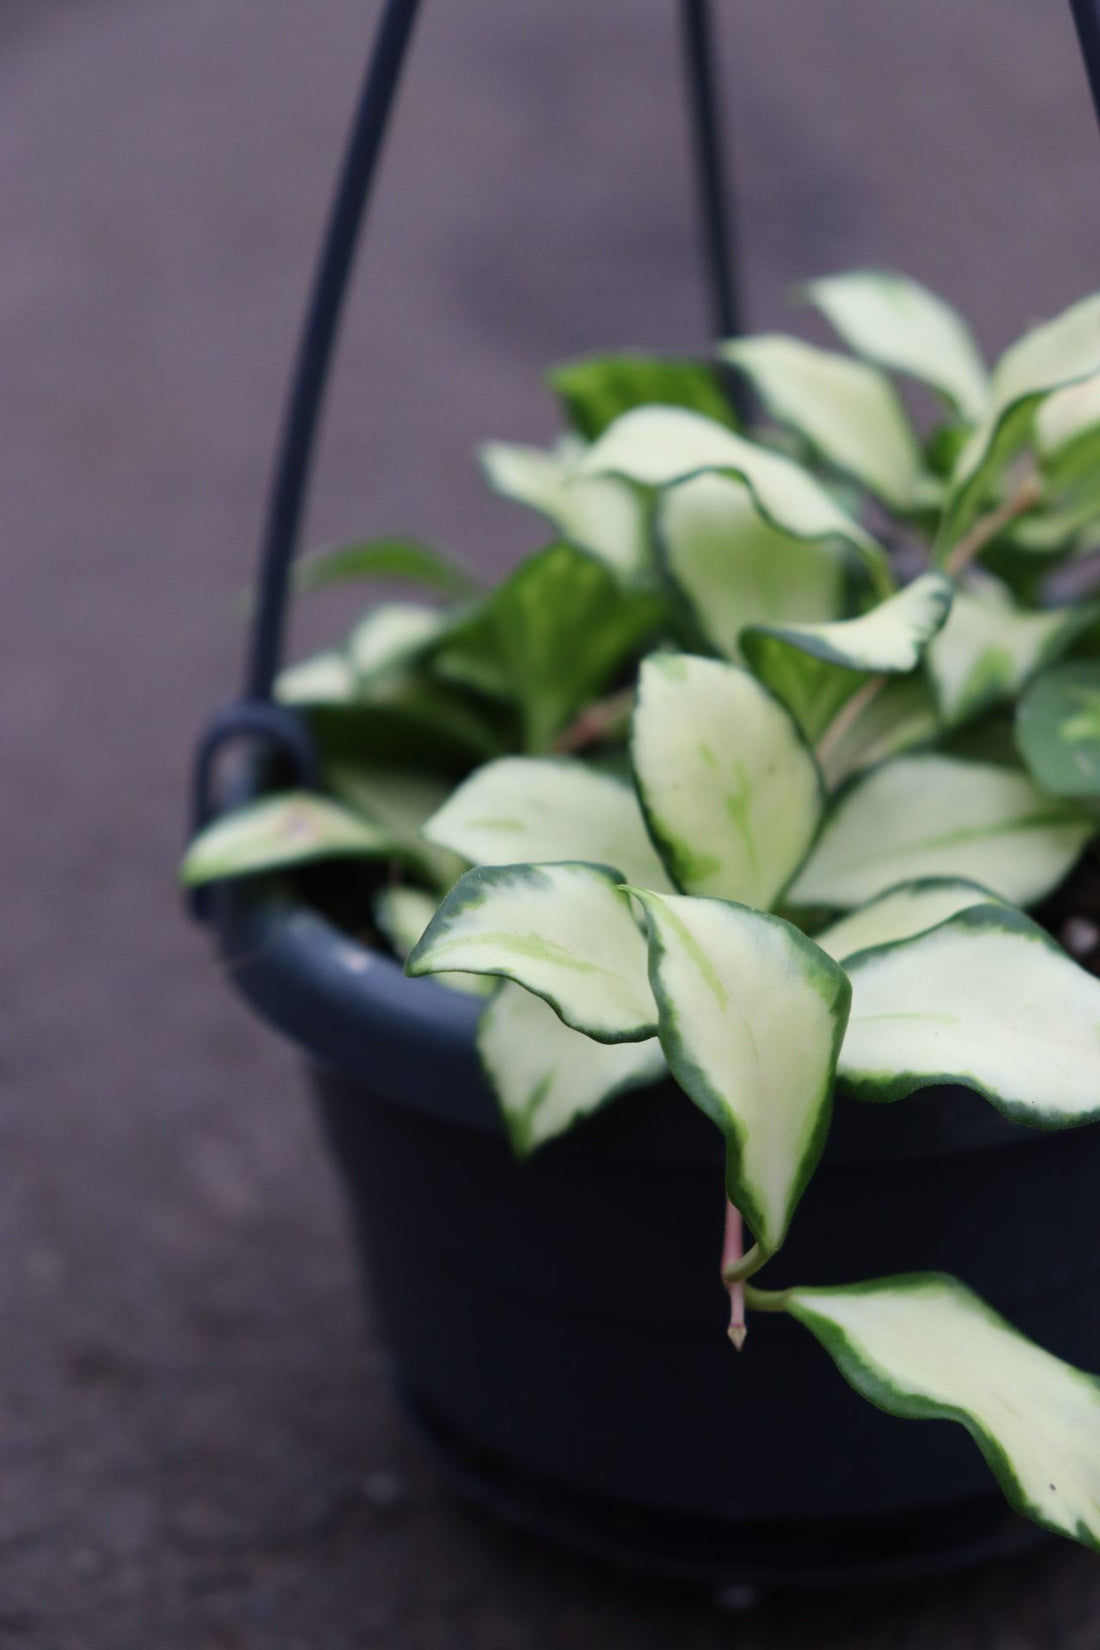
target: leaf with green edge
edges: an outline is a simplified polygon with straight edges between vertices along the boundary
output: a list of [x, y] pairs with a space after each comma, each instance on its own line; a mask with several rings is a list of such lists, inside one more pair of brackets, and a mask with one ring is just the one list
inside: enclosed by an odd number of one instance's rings
[[295, 592], [306, 593], [349, 582], [380, 581], [415, 584], [456, 596], [472, 594], [480, 588], [481, 582], [476, 575], [448, 556], [417, 540], [400, 537], [386, 537], [325, 548], [310, 554], [296, 563], [292, 574]]
[[595, 441], [616, 418], [640, 405], [657, 404], [687, 408], [734, 428], [737, 423], [717, 372], [709, 363], [683, 358], [650, 356], [635, 351], [587, 356], [555, 367], [548, 373], [548, 382], [561, 401], [569, 421], [585, 441]]
[[1005, 899], [1031, 905], [1056, 885], [1073, 866], [1094, 826], [1069, 805], [1043, 796], [1025, 775], [997, 766], [928, 753], [898, 757], [857, 778], [836, 802], [788, 898], [801, 905], [846, 908], [861, 904], [897, 883], [932, 876], [968, 877], [987, 884]]
[[740, 637], [745, 627], [753, 623], [833, 620], [841, 615], [845, 598], [846, 566], [844, 550], [828, 541], [798, 539], [771, 526], [759, 513], [745, 484], [722, 475], [702, 474], [670, 486], [659, 498], [656, 517], [659, 552], [675, 585], [681, 590], [704, 637], [715, 649], [736, 663], [742, 660]]
[[184, 886], [192, 887], [212, 881], [278, 869], [334, 857], [391, 858], [399, 851], [389, 834], [343, 807], [307, 792], [287, 792], [242, 806], [219, 817], [198, 834], [188, 847], [179, 875]]
[[355, 701], [356, 693], [355, 676], [345, 653], [334, 649], [321, 652], [282, 670], [275, 683], [275, 696], [280, 703], [299, 706], [348, 704]]
[[848, 1088], [860, 1099], [892, 1102], [926, 1086], [953, 1082], [975, 1089], [1012, 1120], [1038, 1128], [1065, 1127], [1100, 1119], [1100, 982], [1070, 959], [1045, 931], [1012, 906], [983, 904], [964, 909], [922, 934], [848, 957], [845, 966], [853, 987], [852, 1010], [838, 1069]]
[[671, 1072], [695, 1104], [720, 1128], [727, 1142], [726, 1184], [729, 1198], [746, 1217], [762, 1250], [771, 1254], [782, 1244], [795, 1207], [820, 1157], [828, 1127], [836, 1062], [848, 1012], [850, 989], [845, 972], [800, 931], [780, 919], [729, 902], [680, 896], [666, 897], [634, 889], [646, 912], [650, 938], [650, 977], [659, 1012], [659, 1036]]
[[644, 487], [663, 488], [699, 473], [715, 471], [737, 476], [748, 488], [759, 513], [769, 525], [795, 538], [834, 541], [847, 545], [863, 565], [880, 594], [892, 594], [894, 583], [885, 549], [836, 503], [832, 495], [810, 472], [791, 459], [749, 441], [717, 423], [692, 412], [674, 408], [646, 407], [629, 412], [613, 423], [581, 460], [581, 474], [615, 474]]
[[939, 723], [930, 687], [923, 672], [889, 678], [873, 698], [863, 705], [858, 715], [818, 757], [828, 790], [834, 791], [848, 779], [907, 751], [931, 744], [939, 733]]
[[993, 484], [1013, 456], [1028, 442], [1039, 403], [1051, 391], [1092, 377], [1100, 371], [1100, 293], [1078, 302], [1053, 320], [1031, 330], [1006, 351], [994, 369], [990, 406], [962, 451], [951, 477], [938, 539], [940, 552], [946, 556], [971, 526]]
[[465, 861], [423, 837], [423, 824], [439, 810], [453, 790], [453, 785], [442, 777], [419, 770], [337, 759], [323, 767], [327, 789], [339, 800], [385, 831], [430, 883], [440, 891], [449, 889], [465, 869]]
[[517, 863], [577, 860], [618, 867], [628, 881], [670, 892], [672, 887], [648, 835], [637, 799], [630, 786], [575, 759], [504, 757], [472, 773], [424, 828], [428, 839], [459, 854], [472, 864], [509, 865]]
[[895, 510], [903, 513], [923, 501], [931, 480], [924, 468], [922, 453], [897, 392], [888, 377], [875, 367], [846, 355], [818, 348], [793, 337], [771, 333], [728, 341], [721, 346], [722, 357], [746, 374], [771, 416], [803, 437], [825, 463], [847, 476]]
[[541, 998], [505, 981], [491, 999], [481, 1017], [477, 1039], [481, 1061], [495, 1093], [515, 1152], [523, 1158], [551, 1139], [560, 1136], [625, 1091], [650, 1086], [666, 1075], [665, 1062], [657, 1039], [639, 1043], [599, 1044], [566, 1026]]
[[821, 782], [814, 758], [788, 714], [746, 671], [727, 663], [671, 652], [652, 657], [642, 665], [632, 731], [632, 758], [638, 791], [651, 832], [677, 885], [686, 892], [732, 899], [768, 910], [799, 868], [815, 836], [823, 805]]
[[577, 470], [585, 448], [578, 442], [567, 437], [551, 449], [497, 442], [484, 444], [478, 454], [489, 486], [501, 496], [532, 509], [546, 518], [563, 538], [595, 556], [619, 573], [630, 578], [647, 571], [650, 564], [648, 517], [644, 502], [631, 487], [614, 478], [582, 476]]
[[976, 587], [959, 589], [947, 622], [928, 650], [928, 667], [940, 717], [947, 727], [959, 726], [997, 703], [1013, 700], [1040, 667], [1063, 653], [1083, 630], [1095, 621], [1100, 610], [1095, 603], [1042, 611], [1017, 608], [1009, 589], [986, 574]]
[[1100, 662], [1075, 661], [1044, 672], [1027, 687], [1016, 713], [1016, 743], [1039, 788], [1052, 795], [1067, 797], [1100, 797]]
[[348, 643], [348, 656], [358, 692], [375, 682], [393, 675], [421, 659], [451, 622], [451, 616], [444, 610], [408, 602], [386, 602], [374, 606], [352, 631]]
[[906, 674], [915, 669], [930, 641], [943, 627], [951, 607], [954, 586], [943, 574], [924, 573], [902, 590], [856, 618], [813, 625], [799, 624], [752, 625], [743, 632], [740, 644], [755, 675], [786, 705], [809, 739], [816, 740], [840, 708], [870, 674]]
[[606, 866], [570, 862], [483, 867], [467, 872], [439, 907], [405, 966], [411, 976], [451, 971], [502, 976], [543, 998], [568, 1026], [601, 1043], [638, 1042], [656, 1036], [656, 1010], [647, 977], [647, 946], [621, 885], [622, 874]]
[[988, 375], [972, 335], [956, 311], [924, 286], [902, 275], [868, 269], [809, 281], [801, 289], [809, 302], [821, 311], [844, 342], [858, 354], [881, 365], [913, 377], [938, 391], [965, 418], [973, 421], [982, 418], [990, 396]]
[[999, 897], [982, 884], [964, 878], [932, 877], [897, 885], [814, 935], [815, 943], [838, 961], [843, 961], [858, 952], [912, 937], [973, 906], [1004, 903]]
[[666, 618], [667, 604], [662, 594], [624, 587], [600, 561], [568, 544], [559, 542], [524, 563], [492, 596], [491, 609], [499, 650], [522, 709], [525, 749], [532, 754], [544, 752], [587, 704], [602, 693], [651, 643]]
[[[418, 887], [397, 884], [381, 889], [375, 897], [374, 917], [380, 931], [390, 943], [397, 957], [403, 961], [413, 949], [433, 916], [438, 904], [437, 897]], [[496, 986], [495, 980], [478, 975], [437, 973], [433, 976], [435, 983], [466, 994], [481, 997], [489, 996]]]
[[967, 1287], [946, 1274], [926, 1273], [883, 1278], [845, 1287], [789, 1289], [780, 1298], [785, 1308], [819, 1340], [849, 1384], [877, 1407], [903, 1418], [956, 1420], [970, 1432], [1013, 1507], [1043, 1527], [1100, 1549], [1100, 1380], [1055, 1357], [1020, 1334]]

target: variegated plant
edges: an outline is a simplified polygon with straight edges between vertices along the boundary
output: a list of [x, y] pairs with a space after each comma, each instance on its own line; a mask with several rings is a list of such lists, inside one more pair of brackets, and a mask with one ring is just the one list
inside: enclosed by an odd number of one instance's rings
[[[965, 325], [941, 300], [901, 277], [860, 273], [813, 282], [805, 292], [853, 353], [770, 335], [726, 344], [720, 374], [698, 364], [616, 355], [573, 364], [553, 375], [572, 427], [552, 450], [493, 444], [483, 454], [490, 484], [550, 520], [555, 540], [488, 594], [437, 552], [400, 540], [353, 545], [306, 562], [303, 587], [368, 577], [433, 585], [444, 603], [374, 605], [345, 645], [285, 672], [280, 692], [307, 717], [322, 756], [329, 796], [274, 795], [219, 820], [191, 846], [183, 872], [190, 883], [338, 858], [362, 862], [347, 884], [346, 921], [358, 928], [373, 888], [375, 929], [408, 966], [460, 990], [490, 990], [478, 1033], [483, 1062], [520, 1156], [561, 1134], [611, 1099], [669, 1073], [726, 1138], [727, 1225], [723, 1266], [735, 1343], [744, 1341], [746, 1308], [790, 1314], [818, 1338], [854, 1387], [896, 1415], [952, 1417], [971, 1431], [1013, 1504], [1044, 1525], [1100, 1547], [1100, 1383], [1030, 1344], [957, 1281], [935, 1273], [767, 1292], [754, 1279], [781, 1245], [826, 1141], [834, 1085], [879, 1104], [945, 1081], [970, 1086], [1013, 1121], [1047, 1130], [1100, 1120], [1100, 982], [1028, 913], [1069, 877], [1100, 827], [1100, 614], [1090, 553], [1100, 545], [1100, 296], [1031, 331], [988, 373]], [[732, 373], [760, 417], [742, 428], [722, 387]], [[921, 383], [937, 413], [921, 423], [894, 379]], [[1076, 950], [1100, 946], [1100, 932], [1078, 923]]]

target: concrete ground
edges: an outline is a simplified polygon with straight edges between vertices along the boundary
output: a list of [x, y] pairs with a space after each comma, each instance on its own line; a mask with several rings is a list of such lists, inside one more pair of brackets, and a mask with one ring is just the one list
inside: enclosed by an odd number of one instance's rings
[[[250, 576], [259, 502], [307, 272], [375, 4], [322, 0], [5, 0], [0, 10], [0, 758], [4, 887], [0, 999], [0, 1645], [38, 1650], [582, 1650], [704, 1650], [734, 1642], [746, 1650], [1092, 1650], [1100, 1639], [1100, 1568], [1074, 1549], [938, 1587], [733, 1616], [718, 1601], [628, 1583], [487, 1526], [454, 1504], [403, 1432], [380, 1382], [380, 1354], [363, 1325], [343, 1215], [292, 1055], [234, 1002], [173, 892], [190, 746], [201, 717], [234, 688], [242, 641], [233, 598]], [[673, 0], [559, 0], [553, 5], [438, 0], [428, 4], [347, 331], [310, 524], [311, 540], [400, 527], [447, 539], [496, 567], [531, 541], [526, 523], [482, 497], [468, 454], [480, 435], [541, 436], [550, 424], [537, 373], [551, 359], [606, 343], [694, 346], [703, 337], [676, 91]], [[908, 267], [967, 306], [991, 347], [1100, 279], [1100, 158], [1065, 6], [1033, 0], [929, 0], [904, 8], [869, 0], [719, 0], [736, 111], [752, 319], [774, 324], [789, 280], [866, 261]]]

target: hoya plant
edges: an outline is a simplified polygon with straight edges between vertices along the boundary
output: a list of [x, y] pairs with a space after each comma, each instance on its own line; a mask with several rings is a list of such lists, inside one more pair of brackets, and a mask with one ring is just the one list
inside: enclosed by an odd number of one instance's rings
[[486, 993], [478, 1047], [516, 1154], [526, 1157], [619, 1096], [669, 1075], [725, 1136], [727, 1215], [722, 1266], [738, 1348], [752, 1312], [787, 1313], [815, 1336], [858, 1392], [898, 1416], [953, 1418], [970, 1430], [1013, 1505], [1043, 1525], [1100, 1548], [1100, 1382], [1032, 1344], [957, 1280], [938, 1272], [769, 1289], [760, 1276], [784, 1241], [825, 1145], [837, 1085], [861, 1102], [896, 1105], [927, 1085], [964, 1084], [1018, 1125], [1056, 1130], [1100, 1120], [1100, 941], [1081, 868], [1100, 824], [1100, 613], [1092, 554], [1100, 542], [1100, 295], [1031, 330], [989, 370], [954, 310], [916, 283], [890, 274], [858, 273], [811, 282], [804, 294], [848, 348], [843, 352], [772, 334], [727, 342], [714, 365], [619, 354], [571, 363], [550, 375], [569, 427], [551, 450], [491, 443], [481, 457], [491, 487], [548, 520], [552, 542], [488, 592], [452, 559], [410, 540], [373, 541], [319, 554], [302, 564], [301, 588], [367, 579], [430, 587], [434, 599], [376, 601], [341, 646], [286, 671], [279, 692], [307, 720], [322, 761], [325, 794], [273, 792], [220, 818], [193, 843], [183, 868], [190, 885], [258, 871], [286, 873], [344, 924], [451, 989]]

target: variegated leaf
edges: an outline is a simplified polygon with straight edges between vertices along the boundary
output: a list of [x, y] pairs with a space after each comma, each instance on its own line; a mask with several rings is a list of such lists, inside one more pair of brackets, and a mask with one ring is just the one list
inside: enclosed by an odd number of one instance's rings
[[741, 646], [755, 674], [786, 705], [809, 738], [817, 739], [839, 708], [869, 674], [906, 674], [915, 668], [931, 639], [942, 629], [951, 606], [953, 590], [950, 580], [938, 573], [928, 573], [857, 618], [820, 624], [776, 624], [752, 626], [742, 633]]
[[473, 864], [506, 865], [517, 863], [578, 860], [614, 866], [630, 881], [660, 890], [672, 888], [647, 833], [636, 797], [629, 786], [574, 759], [510, 757], [491, 762], [466, 780], [424, 828], [428, 839], [452, 850]]
[[1100, 1549], [1100, 1380], [1053, 1356], [1023, 1336], [959, 1281], [943, 1274], [927, 1273], [884, 1278], [843, 1288], [793, 1288], [781, 1296], [785, 1309], [815, 1334], [854, 1389], [881, 1409], [903, 1418], [956, 1420], [970, 1432], [1014, 1509], [1045, 1527]]
[[338, 705], [354, 702], [356, 695], [356, 679], [346, 654], [337, 650], [326, 650], [281, 671], [275, 685], [275, 696], [281, 703], [303, 707], [319, 705]]
[[[414, 948], [437, 909], [438, 899], [424, 890], [410, 885], [396, 884], [379, 890], [374, 903], [374, 914], [379, 930], [389, 941], [397, 957], [404, 961]], [[436, 983], [473, 996], [487, 996], [495, 989], [496, 981], [492, 978], [479, 975], [454, 973], [437, 973], [432, 976]]]
[[931, 1084], [958, 1083], [976, 1089], [1013, 1120], [1039, 1127], [1061, 1127], [1100, 1118], [1100, 981], [1078, 966], [1038, 925], [1009, 905], [982, 904], [965, 909], [925, 933], [848, 958], [845, 965], [853, 986], [852, 1010], [839, 1068], [846, 1083], [861, 1099], [891, 1101]]
[[646, 911], [650, 934], [650, 976], [658, 1006], [661, 1044], [672, 1072], [689, 1097], [722, 1130], [727, 1142], [727, 1190], [730, 1199], [746, 1217], [762, 1250], [773, 1253], [782, 1243], [794, 1210], [818, 1160], [827, 1131], [836, 1061], [848, 1011], [850, 988], [844, 971], [796, 928], [777, 918], [728, 902], [679, 896], [666, 897], [635, 889]]
[[993, 483], [1010, 458], [1027, 442], [1039, 401], [1052, 390], [1093, 377], [1100, 371], [1100, 294], [1079, 302], [1055, 319], [1029, 331], [1005, 353], [994, 370], [990, 406], [964, 448], [952, 475], [939, 537], [940, 550], [946, 555], [959, 541], [973, 521]]
[[454, 787], [448, 782], [419, 771], [339, 759], [325, 765], [325, 781], [333, 795], [380, 828], [439, 891], [449, 888], [465, 869], [465, 860], [429, 842], [423, 833], [424, 824], [442, 806]]
[[349, 660], [359, 689], [381, 678], [391, 675], [423, 655], [450, 622], [448, 614], [443, 610], [406, 602], [386, 602], [374, 607], [352, 632], [348, 645]]
[[946, 624], [929, 648], [928, 661], [940, 717], [947, 726], [956, 726], [996, 703], [1013, 700], [1038, 668], [1067, 649], [1078, 634], [1098, 616], [1093, 604], [1042, 611], [1017, 608], [1010, 591], [987, 576], [972, 588], [959, 590]]
[[588, 551], [621, 574], [637, 574], [650, 563], [645, 505], [632, 488], [611, 477], [582, 477], [577, 469], [584, 450], [582, 443], [566, 438], [551, 450], [494, 442], [481, 447], [480, 458], [489, 484], [496, 492], [543, 515], [564, 539]]
[[844, 960], [860, 951], [909, 938], [936, 926], [959, 912], [977, 905], [1002, 903], [996, 895], [979, 883], [959, 878], [926, 878], [899, 885], [856, 909], [813, 937], [816, 944], [838, 960]]
[[1094, 829], [1075, 809], [1040, 794], [1026, 776], [1006, 768], [928, 753], [896, 758], [858, 778], [837, 802], [789, 896], [799, 904], [847, 908], [865, 902], [899, 882], [934, 876], [974, 878], [1014, 903], [1032, 904], [1055, 886], [1070, 869]]
[[657, 539], [669, 572], [687, 600], [702, 633], [715, 649], [737, 663], [742, 659], [740, 634], [750, 624], [825, 621], [837, 618], [843, 610], [846, 570], [843, 549], [829, 541], [798, 539], [773, 527], [760, 515], [745, 484], [726, 476], [705, 473], [669, 487], [657, 504]]
[[804, 288], [807, 298], [824, 314], [841, 338], [858, 354], [930, 385], [946, 398], [964, 419], [981, 419], [990, 393], [986, 371], [969, 329], [953, 309], [919, 283], [891, 272], [861, 271], [810, 281]]
[[619, 1093], [655, 1084], [667, 1072], [659, 1042], [600, 1044], [566, 1026], [547, 1003], [510, 982], [505, 982], [486, 1006], [478, 1028], [478, 1048], [515, 1151], [522, 1157], [594, 1113]]
[[718, 661], [672, 653], [653, 656], [642, 666], [633, 726], [632, 755], [636, 781], [651, 831], [678, 886], [691, 893], [722, 896], [768, 910], [797, 870], [815, 835], [822, 808], [821, 783], [814, 759], [787, 713], [746, 671]]
[[193, 839], [183, 861], [180, 874], [185, 887], [335, 857], [391, 857], [399, 851], [390, 834], [347, 809], [308, 792], [287, 792], [251, 803], [220, 816]]
[[411, 976], [451, 971], [502, 976], [543, 998], [569, 1026], [603, 1043], [638, 1042], [656, 1035], [656, 1009], [648, 982], [646, 945], [616, 871], [587, 863], [484, 867], [467, 872], [439, 907], [406, 964]]
[[581, 464], [582, 473], [619, 475], [642, 486], [662, 488], [701, 472], [718, 471], [737, 477], [746, 485], [761, 516], [779, 531], [803, 540], [835, 540], [848, 546], [862, 561], [880, 594], [890, 594], [894, 585], [884, 550], [863, 528], [841, 509], [827, 489], [808, 471], [790, 459], [747, 440], [721, 425], [692, 412], [674, 408], [644, 407], [623, 415], [587, 452]]
[[746, 374], [772, 417], [796, 430], [829, 465], [847, 475], [896, 510], [904, 512], [920, 502], [927, 483], [920, 448], [899, 398], [889, 379], [878, 369], [854, 358], [818, 348], [786, 335], [759, 335], [726, 342], [720, 350], [725, 359]]

